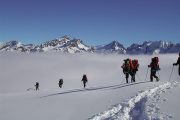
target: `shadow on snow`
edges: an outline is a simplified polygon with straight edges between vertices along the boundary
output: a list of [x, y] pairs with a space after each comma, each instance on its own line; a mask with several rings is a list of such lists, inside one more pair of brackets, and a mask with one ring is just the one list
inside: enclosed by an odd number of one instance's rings
[[42, 98], [49, 97], [57, 95], [69, 94], [70, 93], [84, 92], [89, 91], [102, 90], [106, 90], [111, 89], [112, 90], [121, 88], [134, 85], [146, 83], [150, 82], [151, 81], [148, 81], [144, 82], [138, 82], [126, 84], [120, 84], [108, 86], [104, 86], [94, 87], [82, 89], [76, 89], [63, 92], [62, 92], [51, 94], [45, 96], [39, 97]]

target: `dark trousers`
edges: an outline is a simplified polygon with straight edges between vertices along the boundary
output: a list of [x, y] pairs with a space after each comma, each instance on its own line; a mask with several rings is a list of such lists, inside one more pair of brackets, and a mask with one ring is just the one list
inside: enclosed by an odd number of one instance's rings
[[129, 73], [125, 73], [126, 77], [126, 83], [128, 83]]
[[62, 88], [62, 85], [64, 84], [59, 84], [59, 87]]
[[39, 90], [39, 86], [36, 86], [36, 91]]
[[152, 81], [153, 81], [153, 77], [157, 79], [158, 78], [156, 74], [156, 71], [155, 70], [151, 70], [150, 79]]
[[86, 86], [86, 81], [83, 81], [84, 89]]
[[135, 73], [133, 72], [130, 73], [131, 77], [131, 82], [135, 82]]

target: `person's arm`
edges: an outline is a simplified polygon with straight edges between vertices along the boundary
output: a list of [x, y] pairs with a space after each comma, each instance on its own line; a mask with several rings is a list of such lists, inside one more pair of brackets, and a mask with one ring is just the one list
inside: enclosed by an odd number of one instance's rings
[[124, 64], [120, 67], [123, 68], [124, 68], [125, 64]]
[[180, 56], [177, 61], [177, 64], [180, 64]]
[[180, 64], [180, 56], [175, 64], [174, 62], [173, 65], [176, 65]]
[[151, 62], [150, 65], [147, 66], [150, 67], [152, 66], [152, 64]]

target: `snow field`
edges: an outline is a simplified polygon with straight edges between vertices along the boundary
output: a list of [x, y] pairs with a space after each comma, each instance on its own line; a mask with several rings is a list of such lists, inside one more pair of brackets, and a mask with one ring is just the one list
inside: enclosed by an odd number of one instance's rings
[[[172, 67], [172, 63], [176, 61], [178, 55], [164, 55], [142, 56], [143, 55], [136, 56], [102, 55], [82, 54], [70, 55], [54, 53], [28, 54], [0, 54], [0, 80], [0, 120], [44, 120], [52, 119], [53, 120], [76, 120], [95, 119], [99, 120], [104, 119], [126, 119], [124, 120], [133, 119], [131, 120], [139, 119], [171, 119], [176, 120], [180, 119], [177, 111], [171, 107], [172, 102], [177, 105], [180, 97], [178, 94], [179, 87], [174, 87], [179, 82], [179, 77], [177, 74], [177, 67], [174, 68], [170, 82], [168, 82]], [[123, 59], [130, 58], [138, 58], [140, 65], [140, 67], [136, 77], [136, 83], [125, 84], [125, 77], [122, 71], [121, 67]], [[152, 57], [159, 56], [160, 60], [160, 64], [161, 72], [159, 70], [160, 82], [149, 82], [149, 73], [148, 71], [146, 82], [145, 79], [147, 71], [147, 66], [150, 62]], [[81, 81], [83, 74], [87, 74], [89, 81], [85, 90], [83, 87]], [[62, 89], [58, 88], [58, 81], [60, 78], [64, 78], [64, 84]], [[40, 91], [34, 91], [34, 84], [37, 80], [40, 84]], [[168, 108], [172, 111], [164, 111]], [[163, 105], [165, 101], [168, 105]], [[165, 91], [173, 91], [171, 93]], [[160, 97], [162, 96], [167, 96], [164, 98]], [[28, 92], [27, 89], [31, 89]], [[175, 92], [174, 89], [178, 89]], [[176, 81], [178, 82], [171, 82]]]

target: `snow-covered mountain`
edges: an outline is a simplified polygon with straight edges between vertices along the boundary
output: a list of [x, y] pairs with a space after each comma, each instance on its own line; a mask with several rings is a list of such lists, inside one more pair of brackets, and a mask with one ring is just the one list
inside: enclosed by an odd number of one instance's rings
[[70, 41], [66, 44], [61, 47], [61, 48], [63, 52], [71, 53], [84, 52], [90, 52], [91, 51], [90, 47], [89, 47], [83, 43], [84, 42], [79, 39], [74, 39]]
[[129, 47], [127, 49], [127, 54], [152, 54], [167, 53], [175, 53], [180, 52], [180, 44], [173, 44], [172, 42], [158, 41], [145, 41], [144, 43], [140, 45], [138, 44], [133, 44]]
[[17, 41], [11, 41], [3, 44], [1, 45], [0, 43], [0, 51], [4, 51], [19, 52], [42, 52], [59, 51], [69, 53], [85, 52], [89, 52], [91, 51], [90, 47], [89, 47], [83, 43], [84, 42], [79, 39], [75, 39], [71, 40], [68, 36], [63, 36], [63, 37], [48, 41], [40, 45], [34, 46], [36, 45], [30, 44], [26, 45], [21, 43]]
[[83, 43], [83, 41], [79, 39], [71, 39], [71, 38], [67, 36], [62, 36], [64, 37], [57, 38], [53, 40], [48, 41], [40, 45], [36, 45], [30, 44], [26, 45], [21, 43], [17, 41], [12, 41], [5, 43], [0, 43], [0, 51], [22, 52], [49, 52], [53, 51], [58, 52], [72, 53], [87, 52], [94, 53], [113, 54], [149, 54], [172, 53], [176, 53], [180, 52], [180, 43], [175, 44], [171, 42], [159, 41], [146, 41], [142, 44], [133, 44], [129, 47], [126, 48], [121, 44], [117, 41], [112, 41], [111, 43], [104, 45], [95, 46], [91, 46], [91, 47]]
[[55, 39], [56, 40], [49, 41], [45, 43], [40, 45], [39, 47], [39, 51], [43, 52], [44, 51], [59, 51], [69, 53], [85, 52], [87, 52], [91, 49], [88, 46], [83, 43], [84, 42], [79, 39], [77, 39], [69, 40], [71, 39], [67, 36], [63, 36], [63, 37]]
[[32, 44], [28, 44], [26, 45], [21, 43], [17, 41], [10, 41], [8, 42], [3, 44], [3, 42], [0, 46], [0, 51], [7, 51], [14, 52], [12, 51], [23, 52], [32, 52], [31, 49], [32, 51], [35, 47], [36, 46]]
[[124, 46], [117, 41], [112, 41], [112, 42], [106, 45], [98, 46], [95, 47], [95, 52], [100, 53], [109, 53], [107, 54], [112, 53], [125, 54], [126, 52], [126, 50]]
[[70, 38], [67, 36], [62, 36], [64, 37], [54, 39], [54, 40], [49, 41], [44, 43], [39, 46], [38, 47], [38, 51], [44, 52], [47, 51], [57, 50], [61, 50], [61, 47], [70, 41]]

